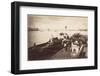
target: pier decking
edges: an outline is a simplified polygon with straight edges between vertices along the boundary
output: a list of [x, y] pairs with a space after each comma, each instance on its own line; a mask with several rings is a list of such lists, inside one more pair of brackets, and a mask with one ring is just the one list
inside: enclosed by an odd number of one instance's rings
[[[71, 55], [71, 51], [69, 50], [64, 50], [66, 49], [62, 46], [60, 44], [51, 46], [47, 43], [34, 47], [32, 47], [28, 49], [28, 60], [44, 60], [57, 59], [72, 59], [76, 58], [76, 57], [72, 57]], [[83, 53], [80, 53], [81, 55], [79, 57], [80, 58], [85, 58], [87, 57], [83, 57], [85, 56], [81, 54]], [[87, 47], [85, 47], [85, 50], [87, 50]], [[77, 57], [77, 58], [78, 58], [78, 57]]]

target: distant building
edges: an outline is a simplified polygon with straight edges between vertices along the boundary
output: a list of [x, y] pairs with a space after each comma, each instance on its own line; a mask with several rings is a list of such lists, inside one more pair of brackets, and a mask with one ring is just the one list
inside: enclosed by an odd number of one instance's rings
[[39, 31], [39, 28], [30, 28], [29, 26], [28, 31]]

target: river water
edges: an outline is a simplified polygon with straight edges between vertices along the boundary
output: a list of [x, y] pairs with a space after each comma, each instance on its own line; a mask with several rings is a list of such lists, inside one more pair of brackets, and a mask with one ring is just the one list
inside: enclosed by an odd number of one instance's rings
[[34, 43], [38, 44], [36, 45], [44, 43], [48, 41], [49, 41], [50, 38], [55, 37], [59, 37], [59, 33], [66, 33], [70, 36], [71, 36], [75, 33], [79, 33], [83, 35], [88, 35], [88, 32], [86, 31], [28, 31], [28, 47], [34, 46], [33, 45]]

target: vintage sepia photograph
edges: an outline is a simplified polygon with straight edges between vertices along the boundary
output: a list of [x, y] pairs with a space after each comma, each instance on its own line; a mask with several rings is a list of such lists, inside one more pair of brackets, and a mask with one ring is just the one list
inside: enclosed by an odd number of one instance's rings
[[27, 22], [28, 30], [28, 60], [45, 60], [62, 59], [75, 59], [88, 58], [88, 27], [88, 17], [82, 16], [57, 16], [41, 15], [35, 15], [29, 14], [28, 13], [27, 18], [28, 24]]
[[16, 1], [11, 3], [11, 73], [16, 74], [24, 74], [35, 73], [54, 72], [67, 71], [82, 70], [97, 69], [98, 67], [97, 63], [98, 59], [97, 60], [98, 55], [97, 54], [98, 48], [97, 50], [98, 43], [97, 45], [98, 39], [97, 40], [98, 33], [97, 29], [98, 27], [97, 23], [98, 19], [98, 13], [97, 15], [98, 9], [96, 6], [89, 6], [83, 5], [85, 6], [80, 5], [60, 4], [44, 3], [20, 2], [16, 2]]

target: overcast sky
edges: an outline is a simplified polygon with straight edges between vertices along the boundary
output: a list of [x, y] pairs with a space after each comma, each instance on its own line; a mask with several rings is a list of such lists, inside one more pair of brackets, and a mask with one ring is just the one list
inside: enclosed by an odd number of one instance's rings
[[39, 15], [41, 16], [31, 15], [32, 14], [28, 15], [28, 19], [27, 17], [28, 21], [28, 27], [34, 28], [45, 29], [60, 30], [65, 29], [65, 26], [67, 26], [67, 29], [76, 29], [74, 30], [83, 29], [87, 29], [88, 25], [88, 17], [81, 17], [75, 16], [77, 17], [73, 16], [43, 16]]

